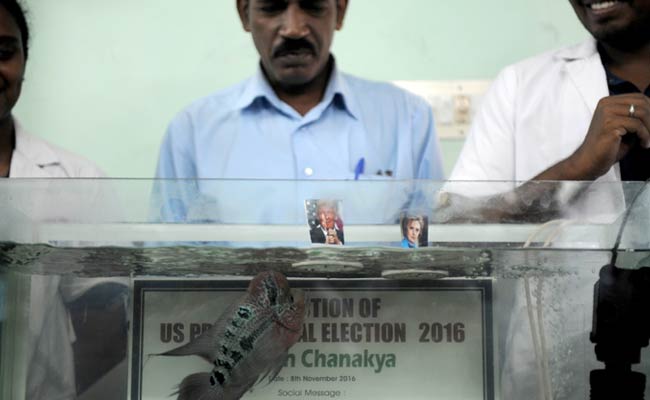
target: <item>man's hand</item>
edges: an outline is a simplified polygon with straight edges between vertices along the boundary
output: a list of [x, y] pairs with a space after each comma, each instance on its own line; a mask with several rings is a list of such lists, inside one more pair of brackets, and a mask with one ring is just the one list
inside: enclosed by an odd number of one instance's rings
[[330, 245], [339, 245], [341, 244], [340, 240], [339, 240], [335, 229], [328, 229], [326, 240], [326, 243]]
[[[600, 101], [592, 119], [591, 125], [583, 143], [571, 156], [546, 170], [527, 183], [510, 192], [486, 197], [470, 198], [450, 193], [441, 198], [436, 211], [437, 219], [444, 222], [497, 222], [502, 223], [527, 221], [537, 223], [560, 217], [566, 204], [557, 201], [556, 194], [562, 187], [561, 181], [592, 181], [608, 172], [611, 167], [625, 156], [633, 145], [650, 149], [650, 98], [641, 93], [606, 97]], [[581, 194], [589, 186], [581, 184], [573, 195], [572, 200]], [[631, 105], [634, 105], [634, 114], [630, 113]]]
[[[617, 162], [621, 160], [628, 152], [632, 146], [639, 145], [645, 148], [650, 148], [650, 98], [639, 93], [606, 97], [600, 101], [595, 112], [587, 135], [583, 143], [570, 158], [565, 161], [565, 166], [574, 170], [570, 175], [574, 175], [572, 180], [594, 180], [603, 175]], [[634, 114], [629, 112], [634, 104]]]

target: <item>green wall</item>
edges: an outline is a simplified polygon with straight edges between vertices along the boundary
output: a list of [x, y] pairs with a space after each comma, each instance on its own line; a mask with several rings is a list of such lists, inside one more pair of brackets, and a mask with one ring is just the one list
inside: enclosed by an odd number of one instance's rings
[[[109, 1], [71, 0], [24, 0], [29, 10], [33, 36], [28, 73], [21, 99], [15, 113], [30, 131], [93, 160], [114, 177], [152, 177], [156, 162], [158, 148], [167, 123], [183, 107], [193, 100], [245, 78], [255, 70], [257, 57], [249, 37], [241, 29], [235, 9], [235, 0], [117, 0]], [[333, 50], [341, 67], [348, 72], [376, 80], [492, 79], [503, 66], [542, 51], [582, 40], [586, 35], [573, 13], [567, 0], [475, 0], [453, 1], [429, 0], [351, 0], [345, 27], [337, 35]], [[443, 148], [447, 169], [452, 165], [462, 144], [457, 141], [444, 141]]]

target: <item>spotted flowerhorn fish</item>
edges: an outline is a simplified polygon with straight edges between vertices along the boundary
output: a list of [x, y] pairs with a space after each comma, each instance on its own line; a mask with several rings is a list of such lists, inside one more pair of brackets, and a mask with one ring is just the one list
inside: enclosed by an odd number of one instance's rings
[[301, 336], [305, 310], [305, 303], [302, 291], [290, 289], [287, 279], [281, 273], [271, 271], [258, 274], [249, 284], [246, 294], [226, 310], [211, 328], [191, 342], [173, 350], [160, 354], [162, 356], [175, 356], [198, 355], [214, 365], [212, 371], [192, 374], [183, 379], [178, 388], [178, 400], [236, 400], [241, 398], [246, 391], [258, 381], [267, 377], [275, 377], [284, 365], [288, 357], [288, 349], [297, 342]]

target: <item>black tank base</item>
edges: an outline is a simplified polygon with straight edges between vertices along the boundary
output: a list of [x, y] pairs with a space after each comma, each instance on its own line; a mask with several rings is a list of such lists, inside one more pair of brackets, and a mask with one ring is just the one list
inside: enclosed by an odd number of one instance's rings
[[625, 372], [604, 370], [595, 370], [590, 373], [591, 394], [589, 399], [594, 400], [643, 400], [645, 388], [646, 379], [644, 374], [632, 371]]

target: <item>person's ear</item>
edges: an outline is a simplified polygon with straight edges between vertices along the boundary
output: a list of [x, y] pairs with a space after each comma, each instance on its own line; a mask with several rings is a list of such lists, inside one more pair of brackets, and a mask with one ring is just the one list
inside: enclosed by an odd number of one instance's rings
[[336, 19], [337, 19], [336, 24], [336, 30], [341, 30], [343, 26], [343, 22], [345, 17], [348, 6], [348, 1], [350, 0], [335, 0], [336, 2], [336, 8], [337, 12]]
[[249, 11], [250, 5], [250, 0], [236, 0], [236, 4], [238, 12], [243, 28], [247, 32], [251, 32], [250, 23], [250, 15]]

